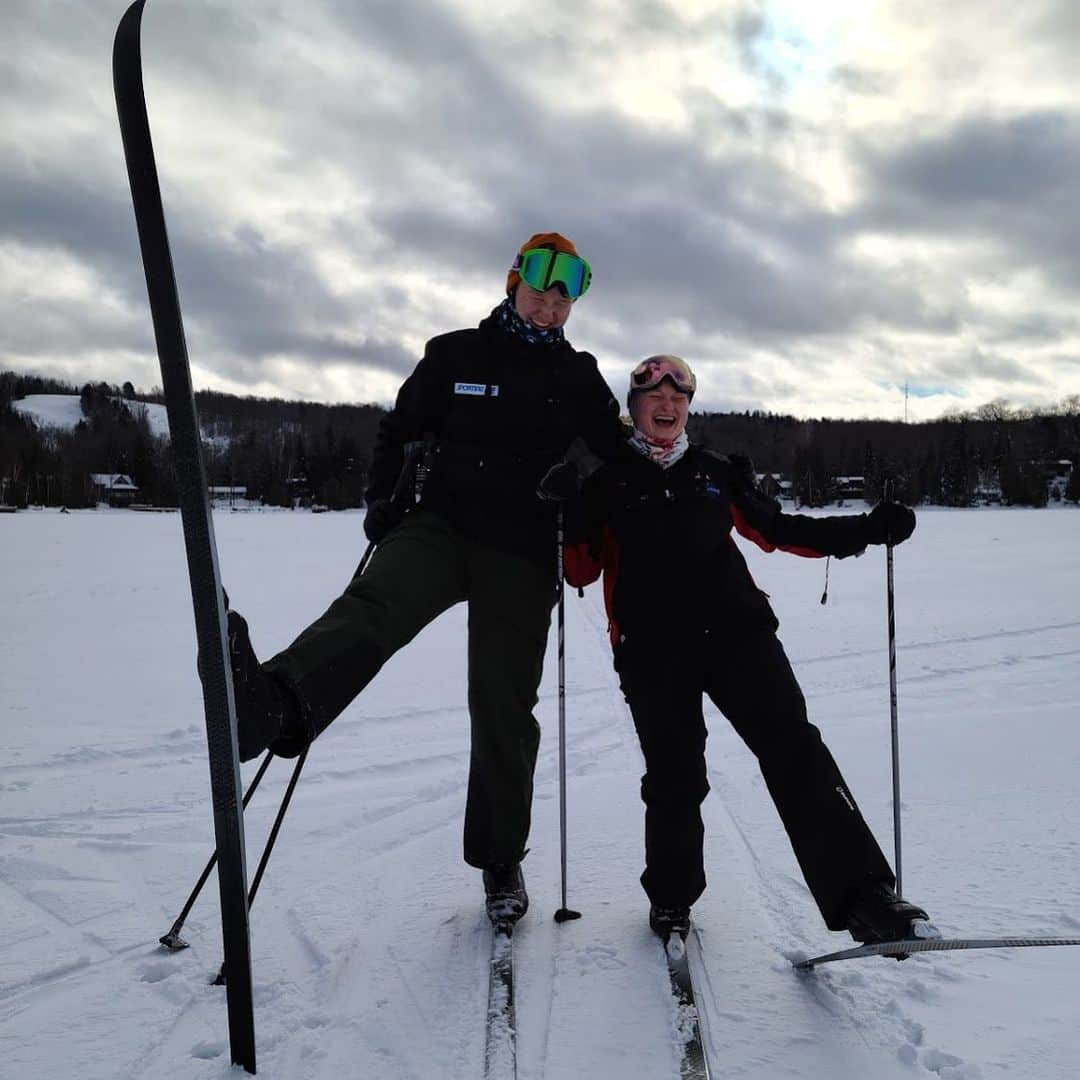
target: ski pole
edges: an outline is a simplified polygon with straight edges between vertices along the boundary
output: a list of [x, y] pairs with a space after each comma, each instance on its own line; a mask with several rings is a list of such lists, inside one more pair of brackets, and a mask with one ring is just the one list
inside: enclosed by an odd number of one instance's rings
[[[399, 504], [405, 496], [409, 484], [417, 481], [417, 473], [421, 465], [421, 459], [430, 448], [435, 437], [428, 433], [422, 441], [413, 441], [405, 444], [403, 455], [403, 463], [390, 498], [391, 504]], [[364, 571], [377, 545], [371, 540], [366, 548], [352, 578], [360, 576]], [[419, 492], [414, 490], [412, 500], [414, 504], [419, 498]]]
[[[306, 747], [297, 762], [249, 891], [248, 905], [249, 909], [256, 893], [301, 770], [307, 755]], [[173, 950], [187, 948], [189, 944], [178, 936], [180, 930], [201, 890], [217, 862], [217, 851], [215, 850], [180, 914], [168, 932], [159, 939], [162, 945]], [[392, 501], [398, 501], [403, 497], [414, 466], [426, 444], [418, 442], [407, 444], [405, 451], [405, 458], [392, 494]], [[242, 802], [242, 809], [246, 807], [274, 755], [272, 750], [267, 752]], [[363, 573], [378, 544], [372, 541], [367, 545], [353, 578]], [[223, 968], [218, 978], [223, 981]], [[227, 594], [224, 599], [228, 607]]]
[[[265, 846], [249, 890], [248, 907], [250, 911], [297, 783], [308, 754], [310, 744], [299, 755]], [[403, 498], [424, 443], [411, 443], [406, 446], [405, 458], [391, 497], [392, 501], [397, 502]], [[363, 574], [377, 546], [376, 541], [369, 541], [353, 577]], [[223, 964], [213, 985], [222, 985], [226, 980]], [[266, 757], [274, 756], [271, 750]]]
[[[896, 649], [894, 587], [894, 546], [890, 541], [886, 546], [886, 570], [890, 697], [894, 835], [894, 848], [896, 887], [897, 894], [903, 896], [902, 881], [901, 819], [897, 688], [896, 677]], [[892, 481], [886, 481], [883, 488], [883, 501], [890, 501], [892, 492]]]
[[[310, 745], [302, 751], [298, 757], [278, 811], [267, 840], [249, 891], [248, 900], [249, 912], [252, 906], [276, 840], [310, 748]], [[225, 967], [223, 963], [213, 985], [225, 985]]]
[[353, 579], [359, 576], [364, 572], [376, 546], [375, 541], [370, 541], [367, 546], [358, 565], [356, 570], [353, 575]]
[[557, 630], [558, 642], [558, 713], [559, 747], [560, 833], [561, 869], [561, 893], [562, 905], [554, 915], [555, 921], [560, 923], [582, 917], [581, 913], [567, 908], [567, 827], [566, 804], [566, 736], [565, 713], [565, 592], [564, 557], [564, 510], [561, 502], [557, 508], [556, 527], [556, 539], [558, 598]]
[[[181, 911], [168, 932], [158, 939], [161, 944], [171, 950], [179, 950], [189, 947], [189, 943], [179, 937], [179, 933], [199, 894], [217, 863], [218, 853], [215, 849]], [[246, 808], [274, 756], [272, 752], [268, 751], [242, 800], [242, 808]]]

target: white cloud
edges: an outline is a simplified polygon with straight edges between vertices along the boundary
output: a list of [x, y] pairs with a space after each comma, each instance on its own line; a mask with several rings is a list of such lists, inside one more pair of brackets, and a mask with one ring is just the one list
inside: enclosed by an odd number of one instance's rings
[[[595, 352], [618, 395], [628, 367], [647, 352], [677, 351], [702, 371], [701, 406], [779, 409], [803, 415], [898, 415], [905, 381], [918, 387], [917, 413], [1001, 397], [1040, 403], [1080, 391], [1080, 334], [1074, 314], [1080, 289], [1080, 126], [1073, 58], [1080, 33], [1069, 1], [929, 3], [660, 0], [489, 4], [471, 0], [342, 0], [175, 4], [149, 0], [143, 36], [147, 91], [192, 358], [202, 384], [244, 392], [387, 402], [429, 335], [478, 321], [499, 299], [508, 258], [530, 232], [554, 227], [571, 235], [595, 265], [595, 285], [568, 327], [572, 341]], [[13, 60], [0, 78], [0, 262], [0, 364], [116, 381], [156, 382], [148, 315], [111, 95], [110, 41], [119, 9], [19, 0], [7, 9]]]

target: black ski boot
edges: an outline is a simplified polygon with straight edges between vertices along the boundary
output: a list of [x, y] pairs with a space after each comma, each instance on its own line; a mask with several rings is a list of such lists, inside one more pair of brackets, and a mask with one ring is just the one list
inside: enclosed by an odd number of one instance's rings
[[493, 924], [512, 923], [520, 919], [527, 911], [529, 902], [520, 862], [508, 865], [497, 865], [483, 870], [483, 880], [486, 896], [486, 908], [488, 916]]
[[690, 928], [690, 907], [664, 907], [653, 904], [650, 908], [649, 917], [650, 928], [666, 943], [673, 934], [685, 941]]
[[305, 722], [300, 702], [283, 683], [263, 671], [252, 648], [246, 622], [236, 611], [227, 610], [227, 631], [230, 665], [232, 672], [237, 718], [239, 753], [241, 762], [250, 760], [268, 748], [281, 757], [297, 757], [311, 741], [310, 725]]
[[916, 938], [927, 938], [941, 936], [929, 921], [929, 916], [924, 910], [900, 897], [888, 883], [879, 881], [867, 884], [856, 892], [848, 915], [847, 926], [853, 938], [864, 945]]

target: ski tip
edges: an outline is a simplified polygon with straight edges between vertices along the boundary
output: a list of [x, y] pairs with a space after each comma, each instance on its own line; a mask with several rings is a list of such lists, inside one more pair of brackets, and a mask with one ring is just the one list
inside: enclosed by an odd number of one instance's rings
[[687, 951], [686, 939], [677, 933], [670, 933], [666, 939], [662, 939], [664, 949], [669, 959], [676, 962], [680, 962], [685, 958]]
[[582, 918], [581, 912], [566, 908], [559, 908], [554, 915], [554, 920], [558, 923], [562, 923]]

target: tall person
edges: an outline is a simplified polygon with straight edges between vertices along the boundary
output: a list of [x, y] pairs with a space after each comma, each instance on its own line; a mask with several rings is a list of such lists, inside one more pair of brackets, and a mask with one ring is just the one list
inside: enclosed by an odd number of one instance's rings
[[[885, 502], [867, 514], [821, 517], [788, 514], [758, 489], [749, 460], [720, 456], [690, 442], [684, 429], [697, 380], [686, 362], [665, 354], [644, 360], [631, 374], [627, 401], [634, 427], [631, 438], [608, 463], [585, 479], [582, 504], [577, 504], [577, 541], [566, 548], [566, 580], [581, 587], [603, 575], [614, 660], [644, 753], [645, 868], [641, 881], [651, 903], [650, 924], [662, 937], [687, 933], [691, 907], [706, 887], [701, 805], [708, 792], [702, 698], [708, 694], [755, 755], [808, 885], [830, 930], [848, 930], [859, 941], [891, 940], [909, 935], [927, 913], [894, 893], [895, 878], [818, 730], [808, 719], [804, 698], [776, 633], [778, 623], [765, 594], [755, 585], [730, 533], [733, 528], [768, 552], [779, 549], [806, 556], [851, 556], [871, 544], [901, 543], [911, 535], [916, 521], [910, 508]], [[567, 462], [555, 467], [542, 484], [550, 496], [570, 496], [577, 489], [579, 467]]]
[[[519, 250], [506, 279], [506, 296], [478, 326], [434, 337], [379, 428], [367, 498], [366, 535], [378, 545], [366, 570], [287, 648], [260, 666], [252, 650], [244, 619], [229, 612], [230, 651], [236, 690], [241, 759], [247, 760], [267, 748], [292, 757], [321, 733], [368, 684], [387, 660], [437, 616], [460, 601], [468, 604], [468, 700], [471, 723], [471, 758], [464, 828], [464, 859], [482, 872], [490, 915], [506, 920], [524, 915], [528, 902], [521, 866], [529, 833], [534, 770], [540, 733], [534, 714], [555, 593], [555, 508], [537, 497], [538, 481], [578, 437], [605, 456], [622, 435], [618, 406], [592, 355], [574, 349], [565, 338], [564, 325], [591, 282], [591, 269], [570, 240], [557, 233], [534, 234]], [[406, 443], [427, 441], [420, 501], [405, 515], [390, 497], [404, 460]]]

